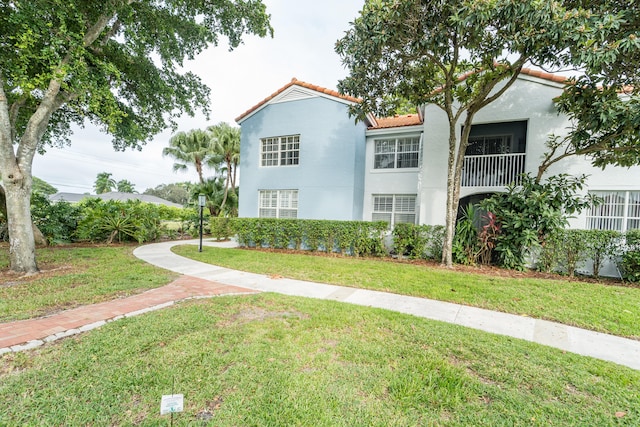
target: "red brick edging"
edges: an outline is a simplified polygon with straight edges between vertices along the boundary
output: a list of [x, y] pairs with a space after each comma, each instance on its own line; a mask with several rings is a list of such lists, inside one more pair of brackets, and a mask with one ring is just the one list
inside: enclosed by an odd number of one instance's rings
[[0, 354], [30, 349], [61, 338], [90, 330], [103, 325], [107, 322], [144, 313], [169, 306], [178, 301], [193, 298], [204, 298], [222, 295], [254, 293], [257, 292], [244, 288], [222, 284], [190, 276], [183, 275], [170, 284], [128, 297], [80, 307], [68, 310], [46, 317], [4, 323], [0, 324]]

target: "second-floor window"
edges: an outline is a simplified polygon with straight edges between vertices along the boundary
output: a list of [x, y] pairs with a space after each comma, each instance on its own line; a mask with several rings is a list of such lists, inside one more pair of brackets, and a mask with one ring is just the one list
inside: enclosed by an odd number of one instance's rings
[[374, 140], [374, 169], [411, 168], [417, 168], [418, 164], [420, 144], [419, 143], [419, 137], [407, 137], [403, 138], [379, 139]]
[[288, 135], [290, 136], [285, 136], [262, 138], [260, 151], [261, 161], [261, 166], [290, 166], [299, 164], [300, 150], [300, 135]]

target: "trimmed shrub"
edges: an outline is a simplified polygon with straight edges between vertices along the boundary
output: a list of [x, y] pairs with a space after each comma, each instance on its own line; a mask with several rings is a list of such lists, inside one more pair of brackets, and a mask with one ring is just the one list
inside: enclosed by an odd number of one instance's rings
[[226, 217], [211, 217], [209, 220], [210, 230], [210, 234], [218, 241], [224, 240], [228, 240], [233, 233], [231, 229], [230, 218]]
[[618, 264], [621, 273], [622, 279], [631, 282], [640, 282], [640, 230], [632, 230], [627, 232], [625, 236], [626, 250], [622, 255]]
[[276, 249], [291, 248], [314, 251], [335, 252], [357, 256], [364, 255], [373, 255], [378, 256], [384, 254], [384, 246], [383, 237], [388, 228], [387, 222], [345, 221], [290, 219], [262, 218], [231, 218], [231, 229], [236, 235], [239, 245], [247, 247], [268, 247]]
[[412, 259], [434, 259], [439, 260], [442, 256], [442, 247], [444, 235], [444, 226], [438, 225], [418, 225], [406, 223], [395, 224], [393, 231], [393, 251], [399, 256], [406, 256]]

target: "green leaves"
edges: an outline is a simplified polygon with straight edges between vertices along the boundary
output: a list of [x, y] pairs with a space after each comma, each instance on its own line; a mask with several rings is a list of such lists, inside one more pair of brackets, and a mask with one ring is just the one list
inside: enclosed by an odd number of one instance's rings
[[[265, 7], [260, 0], [230, 0], [214, 2], [204, 2], [197, 0], [169, 0], [161, 2], [130, 2], [121, 0], [97, 4], [86, 0], [74, 2], [36, 0], [11, 2], [11, 6], [1, 6], [0, 31], [3, 47], [0, 51], [0, 82], [5, 93], [34, 100], [20, 109], [17, 122], [12, 123], [18, 137], [53, 79], [63, 84], [54, 109], [64, 108], [68, 115], [55, 115], [52, 119], [80, 122], [86, 118], [100, 125], [114, 136], [115, 147], [136, 146], [172, 123], [172, 118], [183, 112], [193, 114], [196, 109], [207, 111], [208, 88], [195, 75], [181, 71], [184, 59], [192, 59], [210, 44], [217, 44], [219, 36], [227, 37], [232, 48], [239, 46], [245, 33], [265, 36], [272, 33]], [[53, 124], [47, 137], [48, 142], [56, 140], [62, 128]]]
[[482, 209], [495, 214], [502, 231], [497, 237], [495, 250], [498, 254], [502, 266], [514, 269], [523, 269], [526, 262], [526, 257], [530, 250], [544, 243], [548, 238], [566, 225], [568, 216], [581, 211], [589, 206], [593, 202], [593, 198], [589, 196], [583, 197], [576, 194], [583, 188], [586, 176], [574, 177], [564, 174], [550, 177], [545, 183], [538, 183], [534, 178], [527, 174], [522, 176], [520, 185], [509, 185], [506, 192], [494, 194], [480, 203]]
[[265, 246], [276, 249], [286, 249], [290, 247], [297, 249], [303, 249], [313, 251], [336, 252], [355, 256], [368, 255], [380, 256], [385, 253], [383, 237], [389, 225], [385, 222], [312, 220], [268, 218], [231, 218], [231, 227], [237, 235], [238, 242], [241, 246], [260, 247]]

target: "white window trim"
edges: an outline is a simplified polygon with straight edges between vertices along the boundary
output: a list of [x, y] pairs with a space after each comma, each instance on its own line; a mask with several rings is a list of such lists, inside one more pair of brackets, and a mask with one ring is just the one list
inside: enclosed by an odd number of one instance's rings
[[[297, 218], [299, 205], [299, 191], [296, 189], [286, 189], [278, 190], [268, 189], [258, 190], [258, 217], [263, 218]], [[263, 200], [266, 198], [265, 195], [275, 193], [276, 199], [275, 206], [263, 206]], [[262, 210], [275, 210], [275, 216], [262, 216]], [[283, 211], [291, 212], [295, 212], [295, 214], [282, 216]], [[285, 204], [286, 202], [286, 206], [282, 206]]]
[[[371, 201], [371, 217], [373, 222], [376, 215], [390, 215], [390, 219], [389, 224], [390, 228], [393, 228], [397, 222], [395, 217], [398, 215], [413, 215], [414, 219], [412, 223], [417, 225], [418, 217], [418, 199], [417, 194], [390, 194], [387, 193], [383, 194], [372, 194]], [[392, 197], [392, 211], [380, 211], [375, 209], [376, 201], [377, 197]], [[413, 206], [414, 208], [412, 212], [408, 211], [398, 211], [398, 198], [403, 197], [413, 197]]]
[[[297, 167], [300, 163], [300, 150], [301, 138], [300, 134], [292, 134], [290, 135], [286, 135], [267, 137], [260, 138], [259, 143], [259, 166], [268, 168], [277, 167]], [[267, 140], [277, 140], [277, 150], [270, 152], [277, 156], [277, 164], [269, 165], [263, 163], [264, 145]], [[297, 151], [297, 163], [293, 164], [282, 164], [283, 159], [282, 154], [286, 152], [294, 152]], [[282, 145], [287, 143], [285, 138], [290, 138], [292, 137], [297, 138], [297, 142], [298, 146], [297, 150], [283, 150]]]
[[[618, 192], [624, 199], [624, 203], [621, 216], [606, 215], [600, 215], [596, 214], [603, 208], [603, 205], [592, 207], [586, 216], [586, 229], [599, 229], [620, 231], [624, 233], [630, 229], [628, 226], [629, 221], [636, 221], [640, 222], [640, 216], [631, 216], [630, 207], [631, 193], [636, 193], [635, 198], [640, 200], [640, 190], [594, 190], [589, 192], [599, 197], [604, 197]], [[621, 222], [621, 227], [594, 228], [593, 225], [598, 222], [603, 223], [615, 224], [616, 220]], [[608, 209], [612, 210], [613, 206]]]
[[[421, 135], [401, 135], [403, 136], [387, 137], [381, 136], [373, 139], [373, 157], [372, 170], [376, 172], [404, 172], [408, 171], [412, 172], [419, 169], [422, 146], [422, 139]], [[417, 162], [416, 166], [401, 168], [397, 167], [398, 161], [398, 146], [399, 140], [408, 140], [413, 139], [417, 140], [418, 147], [415, 153], [417, 153]], [[376, 168], [376, 156], [381, 154], [393, 154], [393, 167], [389, 168]], [[377, 142], [384, 141], [394, 141], [394, 151], [387, 153], [377, 153], [376, 148]], [[413, 151], [403, 153], [414, 153], [414, 151]]]

